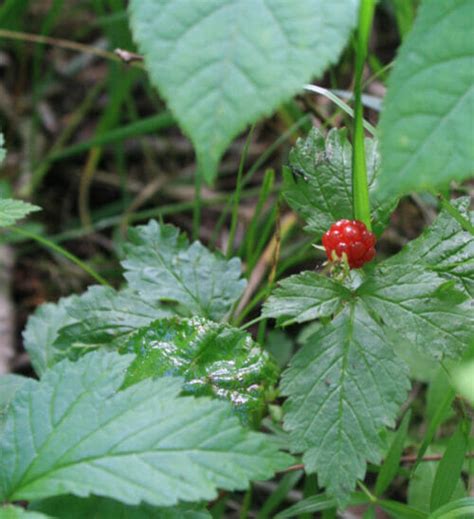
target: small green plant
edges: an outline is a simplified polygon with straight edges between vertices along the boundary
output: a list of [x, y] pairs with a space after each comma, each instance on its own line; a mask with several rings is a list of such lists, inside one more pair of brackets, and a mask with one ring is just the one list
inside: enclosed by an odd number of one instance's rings
[[[283, 172], [282, 196], [303, 221], [315, 244], [325, 246], [329, 266], [279, 279], [256, 319], [240, 327], [239, 302], [252, 272], [245, 271], [230, 242], [227, 256], [190, 240], [174, 226], [154, 221], [129, 229], [127, 240], [119, 247], [124, 279], [119, 290], [88, 270], [100, 282], [83, 293], [40, 306], [29, 319], [22, 337], [39, 380], [13, 375], [0, 376], [0, 502], [0, 517], [150, 517], [203, 519], [211, 516], [208, 508], [226, 492], [246, 490], [251, 482], [268, 479], [283, 471], [279, 489], [296, 485], [295, 471], [317, 476], [317, 490], [275, 517], [283, 518], [367, 504], [369, 519], [379, 506], [394, 518], [430, 518], [469, 517], [474, 508], [461, 477], [466, 456], [472, 445], [468, 405], [473, 403], [472, 362], [458, 365], [474, 348], [474, 217], [468, 196], [442, 202], [442, 212], [422, 234], [390, 258], [374, 258], [376, 238], [380, 238], [401, 196], [417, 189], [435, 192], [470, 175], [473, 161], [469, 132], [473, 93], [467, 62], [474, 53], [468, 24], [472, 1], [424, 0], [414, 28], [406, 37], [393, 72], [377, 136], [364, 138], [362, 112], [362, 74], [375, 4], [372, 0], [339, 0], [200, 2], [170, 0], [131, 0], [131, 27], [153, 82], [196, 147], [198, 176], [212, 182], [224, 149], [237, 133], [298, 91], [304, 82], [336, 61], [354, 26], [356, 55], [355, 104], [352, 144], [346, 129], [331, 129], [327, 134], [315, 128], [295, 143]], [[399, 412], [410, 390], [414, 356], [440, 368], [428, 392], [428, 429], [418, 445], [410, 472], [400, 466], [411, 423], [410, 411]], [[289, 346], [279, 364], [269, 353], [286, 338], [278, 332], [260, 333], [261, 345], [245, 330], [253, 323], [270, 319], [282, 328], [300, 325], [299, 348], [293, 356]], [[450, 416], [454, 431], [435, 470], [421, 463], [439, 426]], [[14, 199], [0, 199], [0, 226], [9, 226], [38, 208]], [[408, 504], [383, 498], [398, 476], [410, 479]], [[451, 416], [457, 390], [460, 394], [457, 416]], [[456, 71], [444, 67], [454, 60]], [[28, 510], [14, 504], [28, 502]], [[375, 477], [366, 481], [368, 469]]]

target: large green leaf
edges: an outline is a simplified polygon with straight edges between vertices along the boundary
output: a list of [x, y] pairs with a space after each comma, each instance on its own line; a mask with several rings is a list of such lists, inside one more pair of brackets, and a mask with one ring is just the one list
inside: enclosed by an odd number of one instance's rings
[[351, 297], [351, 292], [340, 283], [328, 277], [312, 272], [303, 272], [303, 273], [291, 276], [281, 281], [265, 304], [263, 310], [263, 316], [278, 318], [281, 324], [300, 323], [333, 315], [341, 306], [343, 302]]
[[0, 519], [52, 519], [51, 516], [44, 515], [43, 513], [32, 511], [26, 510], [20, 507], [9, 505], [3, 507], [0, 506]]
[[101, 497], [91, 496], [88, 498], [81, 498], [73, 496], [57, 496], [33, 504], [32, 508], [58, 519], [89, 519], [93, 518], [100, 519], [211, 519], [209, 512], [201, 506], [197, 505], [184, 505], [167, 508], [159, 508], [144, 504], [137, 506], [127, 505], [118, 501]]
[[105, 352], [93, 352], [74, 362], [62, 361], [46, 372], [40, 382], [30, 380], [18, 391], [7, 413], [0, 443], [0, 500], [34, 500], [69, 493], [82, 497], [93, 494], [119, 500], [126, 504], [135, 505], [143, 501], [156, 506], [172, 506], [180, 500], [189, 501], [209, 500], [217, 496], [217, 487], [230, 490], [246, 488], [250, 479], [265, 479], [291, 462], [291, 457], [278, 451], [268, 436], [243, 430], [227, 403], [206, 398], [179, 397], [182, 385], [179, 379], [166, 377], [154, 380], [149, 378], [118, 393], [132, 356]]
[[40, 208], [29, 203], [8, 198], [0, 198], [0, 227], [14, 225], [19, 220], [31, 213], [40, 210]]
[[7, 410], [16, 393], [28, 379], [22, 376], [13, 374], [8, 374], [0, 376], [0, 426]]
[[189, 245], [187, 238], [171, 225], [160, 225], [155, 221], [150, 221], [148, 225], [132, 228], [129, 233], [129, 242], [124, 246], [125, 259], [122, 263], [127, 272], [125, 276], [131, 288], [138, 291], [147, 302], [164, 301], [180, 304], [178, 310], [188, 316], [198, 315], [214, 320], [222, 319], [242, 293], [246, 283], [241, 277], [241, 264], [238, 258], [227, 260], [219, 253], [212, 253], [199, 242]]
[[136, 333], [121, 350], [136, 354], [136, 358], [128, 370], [124, 385], [128, 386], [146, 378], [168, 375], [181, 376], [185, 379], [184, 390], [187, 394], [211, 396], [229, 400], [238, 415], [244, 423], [257, 423], [263, 411], [266, 398], [271, 387], [276, 383], [278, 372], [276, 365], [259, 345], [254, 342], [249, 334], [234, 328], [197, 317], [190, 319], [179, 319], [175, 318], [158, 320]]
[[474, 11], [472, 0], [425, 0], [422, 4], [412, 31], [403, 43], [390, 79], [380, 123], [381, 150], [383, 159], [380, 186], [383, 194], [399, 195], [445, 185], [452, 179], [462, 180], [473, 175], [474, 149], [472, 142], [472, 121], [474, 117], [474, 39], [472, 35], [472, 22]]
[[[306, 230], [316, 234], [317, 240], [335, 221], [345, 218], [351, 219], [353, 215], [352, 192], [352, 146], [348, 140], [346, 131], [334, 129], [330, 131], [326, 139], [318, 129], [314, 128], [305, 139], [299, 139], [290, 154], [290, 167], [295, 177], [287, 173], [285, 177], [284, 195], [291, 207], [299, 213], [306, 221]], [[382, 232], [397, 200], [391, 199], [381, 204], [375, 195], [380, 160], [376, 141], [372, 139], [365, 139], [368, 182], [372, 208], [373, 229], [378, 235]]]
[[76, 356], [74, 352], [86, 353], [88, 348], [99, 345], [116, 346], [124, 343], [132, 332], [149, 324], [156, 319], [171, 315], [171, 310], [163, 308], [159, 304], [151, 304], [130, 290], [117, 291], [109, 287], [97, 286], [92, 286], [83, 294], [67, 305], [66, 311], [73, 322], [64, 326], [59, 330], [57, 339], [53, 343], [54, 347], [63, 351], [72, 358]]
[[346, 502], [358, 479], [364, 479], [367, 461], [374, 463], [380, 462], [382, 444], [379, 433], [382, 426], [393, 426], [398, 408], [405, 397], [409, 384], [405, 366], [396, 357], [382, 327], [372, 319], [361, 305], [357, 304], [345, 308], [334, 321], [317, 331], [291, 361], [290, 366], [283, 374], [282, 392], [289, 397], [285, 405], [285, 428], [290, 431], [290, 446], [296, 452], [304, 452], [303, 461], [308, 472], [318, 472], [318, 481], [341, 505]]
[[75, 321], [67, 312], [68, 306], [73, 304], [77, 300], [77, 296], [69, 296], [71, 297], [61, 299], [55, 304], [49, 303], [41, 305], [29, 318], [23, 334], [24, 347], [28, 351], [31, 362], [37, 374], [41, 376], [46, 369], [54, 364], [58, 359], [58, 352], [53, 346], [58, 336], [59, 330]]
[[[456, 280], [459, 287], [472, 297], [474, 297], [474, 236], [463, 229], [458, 221], [451, 216], [447, 211], [443, 210], [433, 224], [425, 230], [419, 238], [408, 243], [401, 252], [392, 257], [386, 264], [402, 264], [409, 265], [413, 263], [421, 264], [427, 268], [433, 270], [450, 279]], [[467, 196], [452, 202], [460, 214], [474, 225], [474, 212], [469, 210], [470, 200]]]
[[200, 168], [209, 181], [214, 180], [220, 157], [231, 140], [250, 123], [265, 115], [270, 115], [279, 105], [299, 91], [312, 76], [321, 74], [328, 65], [336, 62], [354, 25], [357, 2], [353, 0], [299, 0], [295, 3], [284, 0], [153, 0], [132, 0], [130, 4], [131, 28], [153, 82], [167, 102], [182, 127], [194, 143]]
[[453, 287], [454, 283], [416, 264], [387, 265], [381, 264], [372, 275], [358, 288], [357, 293], [367, 307], [378, 315], [382, 322], [405, 340], [417, 347], [422, 351], [436, 358], [449, 357], [459, 357], [468, 347], [474, 339], [474, 315], [472, 311], [472, 301], [466, 300], [466, 296]]

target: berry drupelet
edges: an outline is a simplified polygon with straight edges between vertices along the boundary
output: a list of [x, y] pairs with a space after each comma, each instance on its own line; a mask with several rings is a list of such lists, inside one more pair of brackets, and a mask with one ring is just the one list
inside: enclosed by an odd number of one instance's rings
[[374, 234], [368, 230], [363, 222], [355, 220], [349, 220], [343, 219], [333, 224], [327, 232], [322, 236], [322, 242], [329, 260], [333, 261], [337, 259], [342, 259], [344, 252], [347, 256], [347, 260], [350, 268], [359, 268], [374, 258], [375, 254], [375, 247], [376, 239]]

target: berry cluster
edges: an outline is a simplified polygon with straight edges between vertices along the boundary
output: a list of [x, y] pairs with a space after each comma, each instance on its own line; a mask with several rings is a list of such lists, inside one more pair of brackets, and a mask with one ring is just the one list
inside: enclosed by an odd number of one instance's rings
[[348, 263], [350, 268], [359, 268], [374, 258], [375, 254], [375, 247], [376, 239], [374, 234], [368, 230], [363, 222], [355, 220], [349, 220], [343, 219], [333, 224], [327, 232], [322, 236], [322, 242], [329, 260], [334, 261], [338, 259], [343, 259], [343, 254], [346, 254]]

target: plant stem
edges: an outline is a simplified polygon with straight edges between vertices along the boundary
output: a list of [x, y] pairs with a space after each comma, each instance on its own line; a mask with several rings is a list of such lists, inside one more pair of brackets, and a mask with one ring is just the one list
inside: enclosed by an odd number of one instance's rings
[[370, 205], [368, 188], [364, 136], [362, 94], [362, 78], [365, 60], [367, 56], [368, 42], [371, 27], [375, 8], [375, 4], [374, 0], [362, 0], [360, 4], [359, 19], [356, 42], [355, 85], [354, 89], [355, 107], [355, 113], [353, 131], [352, 179], [353, 203], [354, 218], [361, 221], [371, 230], [370, 213]]
[[241, 155], [237, 178], [235, 191], [233, 197], [233, 202], [231, 222], [227, 250], [227, 258], [231, 257], [233, 253], [234, 243], [238, 220], [238, 212], [240, 201], [243, 184], [242, 183], [243, 171], [246, 159], [247, 159], [249, 147], [255, 127], [255, 123], [250, 129], [249, 133], [245, 142], [243, 150]]
[[465, 218], [463, 214], [454, 206], [451, 203], [443, 194], [439, 194], [441, 205], [444, 210], [457, 221], [464, 230], [474, 236], [474, 227], [467, 218]]
[[9, 230], [18, 234], [34, 240], [45, 247], [65, 257], [86, 272], [98, 282], [102, 285], [106, 286], [110, 286], [108, 282], [99, 274], [93, 269], [74, 255], [55, 243], [37, 234], [18, 227], [9, 227]]

